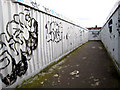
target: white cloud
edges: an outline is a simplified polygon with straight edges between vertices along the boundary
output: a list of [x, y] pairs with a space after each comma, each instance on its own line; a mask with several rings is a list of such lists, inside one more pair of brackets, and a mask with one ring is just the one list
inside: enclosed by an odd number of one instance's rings
[[98, 26], [102, 26], [109, 13], [117, 0], [36, 0], [38, 1], [42, 4], [50, 8], [63, 15], [64, 16], [65, 16], [71, 19], [77, 21], [75, 22], [79, 22], [82, 26], [87, 27], [98, 25]]

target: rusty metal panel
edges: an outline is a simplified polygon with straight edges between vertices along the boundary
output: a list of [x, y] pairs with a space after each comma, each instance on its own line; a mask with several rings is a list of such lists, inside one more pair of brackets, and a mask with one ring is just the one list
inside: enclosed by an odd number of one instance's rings
[[33, 76], [38, 73], [44, 68], [53, 62], [57, 60], [58, 60], [65, 55], [66, 55], [84, 43], [88, 41], [88, 30], [81, 27], [65, 19], [60, 18], [59, 15], [53, 15], [49, 12], [43, 10], [43, 11], [39, 10], [39, 8], [32, 3], [33, 7], [30, 5], [31, 3], [21, 2], [22, 0], [18, 2], [15, 0], [0, 0], [0, 13], [1, 11], [0, 18], [0, 73], [1, 79], [0, 84], [2, 84], [1, 88], [11, 87], [15, 87], [19, 84], [24, 80], [28, 79], [29, 77]]

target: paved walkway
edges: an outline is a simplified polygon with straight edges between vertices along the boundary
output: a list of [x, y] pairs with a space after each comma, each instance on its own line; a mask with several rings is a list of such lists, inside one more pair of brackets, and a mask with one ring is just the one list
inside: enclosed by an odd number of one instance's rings
[[111, 60], [108, 55], [101, 42], [99, 41], [90, 41], [90, 42], [79, 48], [64, 59], [65, 62], [61, 62], [57, 64], [58, 65], [52, 67], [47, 71], [41, 73], [29, 81], [29, 83], [21, 87], [34, 88], [117, 88], [119, 87], [120, 89], [120, 80]]

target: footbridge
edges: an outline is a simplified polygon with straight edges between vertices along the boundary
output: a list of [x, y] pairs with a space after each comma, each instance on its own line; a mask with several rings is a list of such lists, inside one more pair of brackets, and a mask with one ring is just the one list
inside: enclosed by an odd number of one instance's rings
[[67, 18], [55, 12], [55, 11], [40, 5], [35, 2], [27, 0], [0, 0], [0, 13], [1, 11], [0, 18], [0, 88], [23, 88], [21, 87], [28, 88], [70, 88], [68, 87], [75, 88], [115, 88], [119, 88], [120, 84], [119, 74], [120, 72], [120, 3], [118, 2], [112, 11], [103, 27], [98, 30], [91, 30], [82, 27], [75, 22], [70, 20]]

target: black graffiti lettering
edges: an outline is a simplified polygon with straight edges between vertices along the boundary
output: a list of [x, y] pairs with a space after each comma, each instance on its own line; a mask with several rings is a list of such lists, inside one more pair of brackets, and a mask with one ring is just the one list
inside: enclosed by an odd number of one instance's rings
[[48, 22], [45, 26], [45, 27], [47, 31], [47, 37], [46, 35], [47, 42], [51, 42], [50, 41], [58, 43], [59, 42], [62, 40], [62, 33], [63, 35], [61, 23], [59, 24], [56, 22], [51, 22], [51, 24], [48, 20]]
[[118, 25], [117, 30], [120, 38], [120, 28], [119, 30], [120, 26], [120, 15], [119, 13], [118, 21]]
[[5, 77], [2, 78], [2, 82], [8, 86], [9, 85], [13, 84], [17, 79], [16, 67], [16, 63], [15, 59], [11, 57], [12, 61], [12, 69], [11, 74], [9, 74]]
[[113, 20], [111, 19], [108, 24], [110, 34], [111, 32], [112, 34], [112, 28]]
[[10, 62], [9, 58], [5, 57], [1, 59], [0, 62], [0, 63], [5, 61], [6, 59], [8, 62], [4, 67], [0, 68], [0, 70], [5, 69], [10, 63]]
[[45, 11], [50, 13], [52, 11], [48, 8], [43, 6], [43, 7]]
[[31, 3], [33, 7], [38, 8], [39, 7], [39, 3], [38, 5], [37, 3], [32, 1]]
[[92, 32], [93, 38], [97, 37], [100, 33], [99, 31], [95, 32]]
[[27, 59], [25, 55], [24, 57], [23, 53], [21, 57], [22, 59], [16, 66], [17, 70], [16, 68], [17, 75], [21, 77], [23, 75], [26, 73], [28, 66]]
[[[7, 64], [5, 66], [1, 67], [0, 66], [0, 70], [4, 70], [6, 68], [11, 64], [12, 68], [10, 74], [7, 75], [2, 77], [2, 82], [8, 86], [9, 85], [13, 84], [17, 80], [17, 76], [21, 77], [23, 75], [27, 72], [28, 66], [28, 62], [31, 58], [28, 57], [31, 55], [32, 55], [33, 51], [37, 48], [38, 44], [38, 23], [35, 19], [31, 17], [30, 12], [30, 10], [26, 9], [25, 8], [24, 12], [20, 12], [19, 14], [14, 14], [13, 16], [13, 20], [8, 22], [6, 26], [6, 32], [0, 34], [0, 59], [1, 57], [0, 63], [7, 61]], [[16, 55], [14, 56], [21, 56], [19, 61], [11, 55], [14, 54]], [[17, 48], [18, 45], [25, 48]], [[10, 51], [11, 50], [9, 53], [8, 49], [8, 47]], [[14, 51], [13, 52], [13, 53], [10, 52]], [[17, 60], [18, 62], [18, 63], [16, 62]], [[4, 41], [3, 39], [4, 37]], [[25, 13], [26, 12], [28, 13]], [[23, 17], [25, 18], [22, 18]]]

